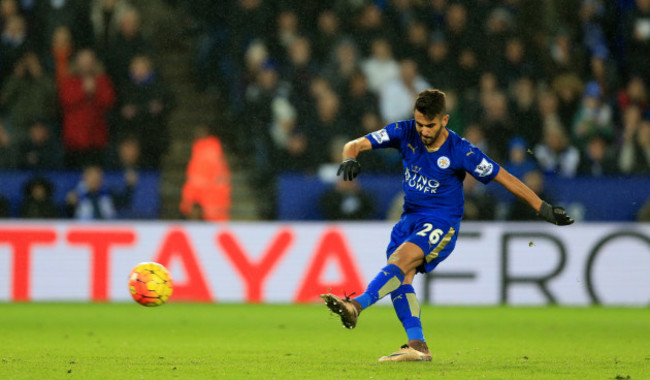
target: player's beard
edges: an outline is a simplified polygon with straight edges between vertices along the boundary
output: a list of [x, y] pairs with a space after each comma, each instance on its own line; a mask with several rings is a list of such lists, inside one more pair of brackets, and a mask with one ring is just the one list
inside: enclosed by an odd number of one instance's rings
[[425, 147], [430, 148], [432, 148], [435, 143], [438, 139], [441, 133], [443, 127], [441, 126], [437, 132], [433, 137], [426, 137], [426, 141], [425, 139], [421, 132], [419, 133], [421, 140], [425, 146]]

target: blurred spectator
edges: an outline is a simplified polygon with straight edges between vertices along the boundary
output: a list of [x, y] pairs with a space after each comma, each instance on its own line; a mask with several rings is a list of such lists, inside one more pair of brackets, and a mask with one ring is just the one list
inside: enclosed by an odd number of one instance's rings
[[406, 39], [397, 45], [399, 49], [398, 55], [401, 57], [408, 57], [414, 60], [420, 68], [424, 68], [428, 59], [429, 32], [425, 23], [419, 21], [411, 20], [406, 28]]
[[336, 93], [329, 91], [322, 94], [316, 101], [316, 114], [314, 118], [305, 124], [305, 129], [307, 141], [307, 148], [313, 160], [310, 168], [312, 168], [328, 160], [328, 148], [335, 137], [343, 136], [349, 139], [354, 138], [351, 133], [350, 127], [345, 121], [342, 116], [340, 100]]
[[4, 29], [7, 22], [11, 17], [20, 15], [20, 9], [17, 0], [0, 0], [0, 29]]
[[359, 181], [346, 181], [339, 179], [334, 185], [323, 193], [319, 202], [320, 209], [326, 220], [364, 220], [370, 218], [374, 211], [374, 205], [371, 197], [366, 191], [361, 188]]
[[60, 216], [52, 198], [54, 185], [47, 179], [39, 177], [35, 177], [28, 181], [23, 188], [23, 200], [20, 206], [19, 215], [21, 218], [34, 219], [52, 219]]
[[495, 7], [490, 12], [485, 22], [485, 35], [483, 39], [485, 43], [480, 47], [484, 50], [488, 65], [493, 68], [499, 64], [499, 60], [506, 50], [506, 44], [509, 38], [513, 35], [515, 23], [514, 17], [505, 7]]
[[317, 24], [317, 32], [312, 37], [315, 58], [320, 65], [325, 64], [329, 57], [330, 52], [334, 50], [334, 47], [342, 40], [343, 36], [341, 29], [341, 22], [339, 17], [333, 10], [325, 10], [318, 15]]
[[17, 142], [26, 139], [30, 124], [36, 119], [50, 121], [55, 121], [57, 114], [57, 100], [56, 89], [54, 81], [44, 73], [37, 55], [32, 52], [28, 52], [16, 64], [13, 75], [9, 77], [2, 89], [1, 102], [8, 112], [9, 121]]
[[[244, 56], [244, 70], [238, 74], [238, 78], [235, 80], [230, 79], [227, 83], [228, 91], [226, 95], [233, 113], [238, 116], [245, 112], [246, 93], [251, 86], [255, 84], [261, 71], [266, 68], [273, 67], [277, 71], [278, 64], [275, 60], [271, 59], [267, 48], [262, 40], [254, 40], [248, 47]], [[233, 67], [232, 70], [238, 70]]]
[[471, 48], [466, 47], [464, 48], [460, 48], [460, 52], [457, 59], [456, 64], [458, 68], [458, 86], [463, 89], [464, 94], [474, 92], [477, 88], [477, 84], [479, 83], [479, 79], [482, 73], [477, 52]]
[[305, 38], [299, 38], [292, 42], [287, 52], [288, 61], [284, 69], [282, 70], [283, 76], [292, 86], [291, 97], [291, 103], [296, 106], [298, 113], [301, 117], [308, 118], [311, 110], [310, 93], [311, 82], [317, 76], [318, 70], [312, 58], [311, 47], [309, 40]]
[[365, 4], [358, 14], [358, 20], [353, 24], [355, 27], [352, 35], [355, 39], [357, 45], [362, 55], [366, 56], [370, 51], [370, 46], [371, 42], [380, 37], [388, 37], [393, 35], [391, 28], [393, 24], [385, 22], [384, 15], [379, 7], [375, 4]]
[[650, 96], [648, 95], [647, 86], [643, 79], [637, 76], [633, 76], [628, 82], [624, 89], [620, 89], [618, 95], [618, 105], [621, 111], [625, 112], [628, 107], [632, 106], [636, 106], [641, 115], [646, 119], [650, 119]]
[[130, 9], [130, 2], [127, 0], [90, 0], [90, 19], [93, 27], [95, 46], [98, 49], [103, 49], [107, 47], [110, 41], [116, 37], [119, 29], [119, 23], [123, 14]]
[[554, 78], [566, 74], [576, 74], [583, 71], [585, 64], [584, 51], [575, 46], [568, 29], [560, 27], [549, 43], [548, 49], [545, 53], [544, 67], [546, 70], [546, 78]]
[[405, 59], [400, 62], [400, 77], [386, 83], [380, 90], [380, 112], [383, 119], [386, 123], [409, 119], [413, 117], [413, 107], [414, 101], [420, 91], [432, 87], [429, 83], [419, 75], [417, 65], [412, 59]]
[[296, 39], [300, 38], [301, 34], [299, 28], [299, 24], [298, 15], [292, 9], [281, 9], [276, 18], [276, 27], [270, 40], [269, 49], [272, 57], [281, 57], [288, 48]]
[[[225, 76], [234, 77], [237, 67], [234, 56], [237, 52], [227, 48], [230, 42], [227, 24], [229, 12], [233, 6], [233, 2], [216, 2], [209, 0], [195, 0], [191, 2], [181, 2], [186, 7], [187, 11], [193, 18], [195, 22], [195, 27], [199, 34], [197, 42], [197, 52], [195, 65], [196, 79], [196, 86], [199, 91], [204, 91], [215, 86], [227, 86], [224, 80]], [[226, 96], [231, 96], [232, 87], [230, 88]]]
[[6, 169], [13, 168], [16, 164], [15, 160], [16, 152], [15, 154], [16, 145], [12, 139], [10, 132], [0, 122], [0, 169]]
[[[516, 199], [511, 205], [508, 216], [508, 220], [521, 221], [537, 221], [539, 218], [536, 211], [523, 202]], [[538, 171], [531, 171], [524, 175], [523, 182], [532, 190], [542, 198], [551, 202], [552, 198], [545, 192], [544, 183], [544, 175]]]
[[[238, 61], [246, 47], [255, 39], [272, 35], [274, 23], [269, 18], [275, 13], [270, 10], [270, 2], [261, 0], [237, 0], [232, 2], [227, 14], [227, 20], [230, 50], [234, 53]], [[222, 9], [216, 8], [220, 11]]]
[[573, 133], [575, 141], [580, 148], [585, 147], [588, 137], [596, 133], [610, 137], [614, 137], [613, 110], [602, 98], [602, 90], [597, 82], [593, 81], [588, 83], [585, 88], [581, 106], [575, 116], [575, 120], [573, 126]]
[[545, 126], [544, 137], [543, 142], [535, 146], [534, 150], [534, 154], [540, 166], [540, 169], [546, 174], [557, 175], [564, 177], [575, 177], [580, 159], [580, 153], [578, 149], [571, 145], [567, 135], [559, 124], [550, 124]]
[[482, 221], [491, 220], [495, 220], [496, 200], [489, 192], [487, 192], [484, 186], [476, 186], [480, 183], [475, 178], [468, 174], [463, 181], [463, 189], [465, 201], [463, 219], [466, 220]]
[[537, 107], [537, 98], [535, 85], [532, 79], [527, 77], [521, 77], [511, 86], [510, 93], [510, 98], [512, 102], [510, 107], [515, 135], [522, 137], [533, 146], [541, 141], [542, 129], [542, 121], [539, 110]]
[[437, 88], [446, 89], [457, 88], [458, 84], [458, 70], [455, 62], [452, 58], [448, 44], [441, 32], [434, 33], [428, 46], [427, 55], [427, 60], [422, 69], [423, 76]]
[[133, 134], [122, 138], [117, 144], [114, 150], [111, 154], [108, 161], [108, 167], [113, 170], [137, 170], [147, 166], [142, 164], [142, 155], [139, 141]]
[[134, 190], [138, 180], [134, 172], [127, 172], [125, 176], [125, 188], [119, 191], [106, 188], [103, 182], [103, 171], [101, 167], [92, 165], [84, 168], [82, 180], [75, 190], [69, 192], [66, 197], [66, 203], [68, 214], [75, 219], [82, 220], [103, 220], [116, 219], [118, 216], [118, 211], [126, 208], [130, 206]]
[[169, 133], [167, 125], [167, 120], [169, 113], [174, 106], [173, 96], [163, 80], [155, 70], [149, 57], [138, 55], [131, 60], [129, 72], [129, 80], [119, 87], [119, 112], [117, 138], [131, 134], [135, 135], [140, 143], [142, 151], [142, 163], [144, 167], [153, 168], [159, 167], [161, 155], [166, 152], [169, 142]]
[[585, 149], [581, 155], [580, 162], [578, 169], [578, 174], [583, 176], [600, 177], [608, 175], [614, 175], [618, 173], [618, 166], [616, 154], [610, 146], [611, 136], [597, 132], [595, 132], [587, 138], [587, 143]]
[[365, 112], [378, 112], [378, 99], [376, 95], [369, 90], [366, 78], [361, 71], [357, 71], [350, 77], [349, 84], [347, 91], [343, 93], [343, 101], [342, 107], [344, 115], [343, 115], [345, 122], [349, 124], [351, 128], [349, 133], [353, 138], [364, 133], [361, 126], [361, 119]]
[[54, 30], [48, 55], [46, 53], [45, 64], [49, 73], [54, 76], [57, 84], [60, 84], [68, 74], [69, 68], [69, 62], [75, 50], [71, 32], [66, 26], [60, 26]]
[[[564, 74], [554, 79], [551, 85], [557, 97], [557, 112], [563, 126], [569, 128], [574, 125], [576, 113], [580, 105], [584, 95], [583, 88], [583, 84], [579, 77], [575, 74]], [[589, 90], [593, 92], [593, 87]]]
[[22, 57], [31, 49], [30, 42], [27, 35], [27, 26], [23, 17], [16, 15], [10, 17], [6, 22], [2, 30], [2, 34], [0, 40], [0, 57], [2, 57], [2, 64], [0, 67], [0, 85], [4, 84], [7, 78], [12, 72], [16, 63]]
[[506, 41], [505, 46], [504, 58], [495, 70], [499, 79], [499, 82], [504, 84], [505, 86], [509, 86], [513, 84], [523, 77], [534, 78], [538, 78], [538, 69], [535, 64], [530, 58], [527, 52], [523, 41], [518, 37], [511, 37]]
[[270, 186], [274, 186], [273, 178], [279, 170], [290, 172], [306, 170], [314, 165], [314, 160], [311, 152], [307, 149], [308, 145], [308, 139], [305, 127], [298, 125], [298, 117], [295, 109], [284, 96], [274, 99], [272, 106], [273, 110], [273, 118], [272, 137], [274, 145], [272, 152], [272, 161], [261, 170], [259, 175], [262, 187]]
[[537, 165], [531, 157], [532, 153], [526, 140], [520, 137], [515, 137], [509, 141], [508, 158], [503, 167], [511, 174], [520, 179], [524, 178], [525, 174], [529, 172], [537, 169]]
[[508, 111], [508, 104], [505, 94], [499, 91], [494, 91], [492, 95], [485, 98], [486, 100], [483, 105], [484, 109], [484, 114], [482, 120], [482, 125], [489, 148], [489, 155], [494, 159], [500, 162], [504, 161], [510, 139], [514, 136], [514, 126], [510, 118]]
[[195, 203], [201, 206], [203, 219], [213, 221], [228, 221], [231, 203], [231, 197], [230, 170], [222, 149], [220, 139], [212, 133], [207, 125], [200, 125], [195, 128], [195, 138], [192, 148], [192, 155], [188, 164], [186, 173], [187, 178], [182, 190], [180, 209], [181, 213], [186, 217], [192, 213]]
[[140, 17], [139, 12], [133, 8], [125, 9], [120, 15], [118, 20], [119, 26], [119, 32], [109, 41], [107, 49], [102, 50], [108, 73], [117, 87], [129, 80], [129, 71], [130, 65], [134, 57], [138, 55], [148, 55], [152, 50], [150, 45], [144, 37], [141, 30]]
[[336, 92], [341, 93], [347, 89], [351, 78], [359, 68], [359, 59], [357, 49], [353, 41], [348, 39], [344, 39], [337, 45], [330, 60], [325, 66], [322, 71], [322, 75], [329, 81], [334, 88]]
[[603, 94], [603, 98], [608, 98], [615, 90], [619, 84], [617, 72], [613, 61], [609, 57], [609, 50], [603, 45], [599, 45], [592, 53], [590, 61], [590, 71], [594, 81], [598, 83]]
[[535, 137], [530, 139], [532, 141], [537, 141], [536, 145], [542, 142], [543, 132], [546, 128], [546, 126], [551, 125], [557, 126], [567, 133], [568, 132], [562, 121], [558, 108], [558, 97], [553, 91], [541, 91], [538, 97], [538, 111], [541, 123], [539, 130], [532, 130], [527, 133], [521, 133], [522, 136], [526, 136], [529, 134]]
[[450, 50], [455, 60], [460, 57], [461, 51], [457, 50], [463, 47], [472, 50], [478, 45], [480, 45], [483, 40], [479, 35], [481, 32], [469, 26], [466, 6], [460, 2], [451, 2], [447, 8], [445, 20], [446, 20], [445, 37], [451, 50]]
[[619, 165], [621, 172], [626, 174], [645, 175], [650, 175], [650, 121], [640, 121], [637, 115], [631, 115], [635, 109], [631, 108], [626, 111], [625, 120], [625, 126], [623, 142], [619, 158]]
[[115, 100], [115, 95], [112, 83], [109, 77], [103, 72], [103, 68], [92, 50], [82, 50], [77, 53], [70, 74], [61, 82], [59, 95], [63, 113], [63, 143], [65, 150], [65, 167], [76, 168], [93, 163], [101, 162], [103, 153], [108, 143], [109, 135], [106, 112], [112, 108]]
[[624, 26], [625, 30], [624, 35], [626, 39], [627, 51], [627, 69], [630, 74], [641, 76], [646, 82], [650, 81], [650, 56], [647, 51], [650, 51], [650, 0], [636, 0], [636, 8], [628, 13]]
[[393, 53], [389, 41], [385, 38], [378, 38], [371, 42], [371, 55], [361, 63], [361, 68], [367, 79], [368, 83], [368, 87], [372, 92], [377, 93], [380, 91], [384, 84], [398, 78], [400, 73], [399, 65], [393, 57]]
[[59, 141], [52, 136], [52, 127], [44, 121], [39, 120], [30, 124], [28, 138], [20, 143], [18, 147], [18, 168], [26, 170], [53, 170], [62, 168], [63, 160], [63, 154]]
[[606, 38], [603, 26], [606, 7], [604, 6], [605, 1], [597, 0], [583, 0], [578, 15], [580, 23], [575, 25], [580, 25], [582, 41], [585, 48], [589, 51], [594, 51], [606, 43]]
[[[255, 169], [259, 180], [270, 175], [272, 164], [270, 160], [272, 141], [270, 137], [273, 117], [272, 104], [276, 98], [285, 98], [289, 96], [288, 89], [286, 85], [280, 81], [276, 67], [273, 62], [267, 61], [259, 70], [256, 80], [246, 88], [244, 107], [241, 122], [241, 127], [238, 131], [238, 142], [243, 145], [248, 139], [252, 140]], [[247, 151], [247, 146], [242, 145], [238, 148], [242, 151]]]

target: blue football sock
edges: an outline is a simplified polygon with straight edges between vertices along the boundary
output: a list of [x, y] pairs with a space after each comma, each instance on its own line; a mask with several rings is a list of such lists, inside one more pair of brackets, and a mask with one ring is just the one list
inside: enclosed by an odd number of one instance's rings
[[375, 278], [371, 281], [366, 290], [363, 294], [354, 299], [359, 302], [363, 309], [365, 309], [379, 300], [388, 294], [399, 288], [404, 279], [404, 274], [400, 268], [393, 264], [389, 264], [380, 271]]
[[406, 332], [409, 340], [418, 340], [425, 341], [420, 316], [420, 306], [415, 294], [413, 286], [409, 284], [404, 284], [390, 294], [392, 299], [394, 309]]

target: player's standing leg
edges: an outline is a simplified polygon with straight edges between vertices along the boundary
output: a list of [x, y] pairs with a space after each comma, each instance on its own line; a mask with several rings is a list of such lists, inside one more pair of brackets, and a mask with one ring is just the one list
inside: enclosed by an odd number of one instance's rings
[[405, 330], [409, 340], [407, 344], [402, 346], [400, 350], [388, 356], [381, 357], [378, 361], [429, 361], [433, 359], [430, 353], [424, 337], [420, 316], [421, 311], [412, 283], [414, 274], [407, 275], [405, 281], [398, 289], [391, 293], [394, 309]]

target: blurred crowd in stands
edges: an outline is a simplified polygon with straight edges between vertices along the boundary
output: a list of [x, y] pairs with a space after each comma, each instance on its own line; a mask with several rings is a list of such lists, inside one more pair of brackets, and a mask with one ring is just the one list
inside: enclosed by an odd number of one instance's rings
[[[197, 67], [199, 90], [218, 89], [228, 97], [228, 111], [243, 143], [239, 150], [252, 152], [257, 184], [271, 200], [276, 176], [283, 171], [332, 173], [326, 167], [338, 165], [342, 142], [366, 134], [396, 120], [411, 118], [413, 101], [418, 92], [427, 88], [440, 88], [448, 94], [449, 128], [476, 145], [520, 178], [542, 191], [543, 175], [568, 176], [650, 175], [650, 0], [474, 0], [470, 1], [452, 0], [197, 0], [176, 2], [195, 15], [201, 29]], [[401, 162], [394, 152], [376, 151], [361, 156], [362, 172], [400, 173]], [[469, 207], [477, 214], [487, 212], [483, 207]]]
[[174, 104], [171, 93], [155, 70], [151, 45], [141, 32], [140, 15], [128, 0], [1, 0], [0, 5], [0, 26], [2, 33], [0, 40], [0, 102], [2, 113], [0, 128], [0, 169], [76, 169], [91, 163], [118, 169], [125, 165], [121, 150], [135, 149], [139, 152], [136, 164], [141, 167], [156, 168], [168, 142], [165, 117]]
[[[411, 118], [413, 99], [422, 88], [440, 88], [448, 94], [449, 128], [469, 140], [541, 193], [545, 176], [574, 176], [650, 175], [650, 0], [167, 0], [194, 20], [198, 50], [194, 67], [198, 91], [216, 91], [226, 99], [222, 113], [227, 114], [237, 137], [235, 151], [248, 156], [263, 205], [269, 205], [262, 217], [274, 219], [275, 179], [284, 171], [315, 173], [332, 183], [332, 194], [323, 197], [323, 207], [336, 215], [368, 216], [370, 206], [366, 196], [349, 197], [365, 191], [357, 186], [334, 185], [342, 144], [397, 120]], [[125, 170], [125, 189], [113, 201], [116, 208], [137, 182], [136, 169], [158, 167], [169, 142], [166, 120], [175, 100], [157, 70], [151, 40], [141, 31], [141, 14], [130, 0], [0, 0], [0, 170], [20, 169], [33, 171], [86, 168], [83, 178], [96, 178], [102, 169]], [[360, 158], [363, 173], [400, 173], [401, 160], [395, 151], [385, 150], [364, 153]], [[207, 136], [201, 137], [204, 155], [192, 167], [191, 185], [183, 191], [191, 199], [200, 193], [192, 187], [203, 180], [205, 164], [224, 157], [220, 146]], [[467, 181], [468, 218], [491, 219], [487, 198], [472, 205], [472, 199], [490, 196], [482, 188]], [[204, 210], [191, 203], [181, 204], [185, 214], [222, 216], [219, 201]], [[38, 178], [24, 190], [36, 199], [52, 190]], [[104, 213], [101, 198], [110, 194], [104, 189], [90, 197], [93, 215]], [[77, 190], [67, 199], [72, 204], [84, 204], [83, 192]], [[228, 168], [219, 168], [219, 178], [230, 178]], [[0, 196], [0, 215], [5, 207]]]
[[[141, 14], [129, 0], [0, 0], [0, 170], [27, 170], [34, 173], [36, 179], [26, 185], [25, 193], [37, 198], [51, 193], [52, 184], [36, 176], [44, 170], [78, 170], [84, 168], [83, 181], [101, 183], [102, 169], [125, 170], [125, 184], [128, 189], [137, 182], [136, 169], [157, 169], [169, 142], [166, 121], [169, 112], [174, 106], [174, 99], [166, 84], [157, 72], [151, 43], [141, 30]], [[92, 187], [74, 190], [68, 198], [69, 204], [80, 206], [68, 214], [110, 218], [121, 197], [108, 204], [109, 193], [103, 189], [94, 196]], [[25, 208], [26, 215], [35, 208]]]

